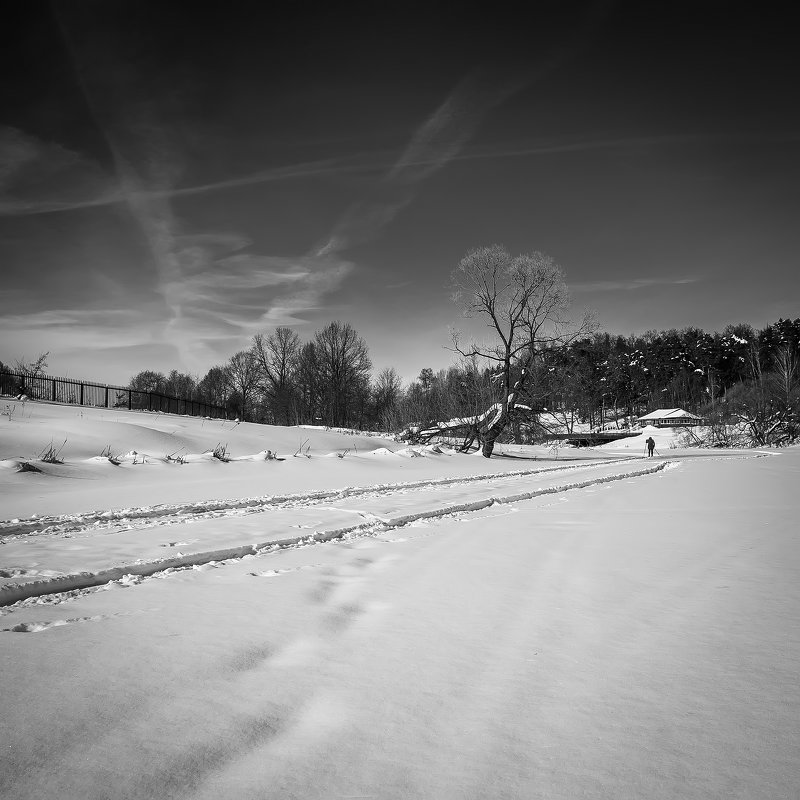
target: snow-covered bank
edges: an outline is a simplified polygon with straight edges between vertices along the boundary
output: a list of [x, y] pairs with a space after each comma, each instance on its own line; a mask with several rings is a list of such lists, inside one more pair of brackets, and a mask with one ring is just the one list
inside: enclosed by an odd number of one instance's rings
[[[800, 638], [796, 622], [800, 613], [799, 448], [770, 455], [670, 450], [652, 461], [626, 452], [576, 453], [577, 461], [494, 459], [436, 454], [414, 459], [384, 451], [337, 457], [339, 443], [324, 441], [316, 455], [279, 462], [107, 465], [98, 479], [74, 478], [78, 455], [50, 474], [6, 473], [0, 485], [0, 508], [22, 507], [13, 494], [25, 488], [33, 510], [6, 524], [0, 559], [7, 585], [115, 563], [265, 541], [270, 533], [294, 536], [293, 545], [143, 576], [127, 575], [96, 588], [38, 597], [0, 609], [0, 742], [0, 796], [21, 800], [49, 798], [321, 798], [367, 796], [386, 798], [793, 798], [797, 796]], [[235, 455], [276, 448], [280, 429], [265, 429], [271, 441], [240, 439]], [[195, 508], [169, 492], [188, 492], [192, 475], [208, 493]], [[183, 422], [188, 453], [213, 448]], [[313, 533], [363, 525], [327, 543], [315, 542]], [[148, 497], [151, 467], [166, 501]], [[65, 509], [63, 484], [74, 486], [80, 501]], [[111, 514], [118, 495], [145, 499]], [[373, 449], [398, 445], [373, 439]]]
[[[411, 448], [390, 440], [318, 428], [269, 426], [142, 412], [74, 407], [47, 403], [18, 403], [11, 416], [0, 416], [0, 519], [146, 506], [337, 489], [348, 486], [469, 475], [481, 472], [502, 472], [520, 469], [520, 464], [502, 458], [487, 460], [477, 456], [452, 458], [446, 448]], [[566, 449], [558, 454], [557, 463], [615, 457], [599, 453], [589, 454]], [[550, 464], [556, 459], [546, 448], [526, 448], [525, 460], [539, 458]], [[41, 462], [36, 456], [52, 444], [63, 464]], [[211, 455], [216, 448], [225, 448], [227, 463]], [[37, 472], [19, 472], [20, 463], [31, 463]], [[116, 465], [100, 455], [109, 451], [120, 464]], [[284, 460], [266, 460], [266, 450]]]

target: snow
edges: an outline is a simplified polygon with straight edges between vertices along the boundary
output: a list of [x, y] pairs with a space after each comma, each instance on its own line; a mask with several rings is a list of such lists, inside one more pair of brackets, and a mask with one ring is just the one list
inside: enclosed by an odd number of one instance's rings
[[[484, 422], [492, 415], [492, 420], [487, 425], [488, 428], [495, 424], [502, 414], [502, 403], [494, 403], [483, 412], [474, 416], [453, 418], [443, 422], [437, 422], [434, 427], [421, 430], [419, 426], [409, 426], [408, 430], [415, 433], [419, 433], [424, 436], [434, 434], [440, 431], [450, 430], [457, 427], [477, 425]], [[515, 408], [522, 411], [532, 411], [529, 406], [521, 404], [516, 404]], [[508, 397], [507, 404], [513, 403], [514, 393], [510, 393]]]
[[[797, 690], [800, 536], [797, 531], [800, 450], [731, 451], [682, 449], [680, 432], [646, 427], [639, 436], [588, 449], [500, 446], [491, 460], [434, 446], [407, 448], [385, 439], [341, 431], [269, 427], [155, 414], [26, 403], [25, 411], [0, 420], [0, 544], [0, 622], [0, 796], [12, 798], [465, 798], [788, 798], [798, 796], [800, 695]], [[36, 461], [37, 452], [66, 438], [59, 465]], [[646, 436], [654, 437], [659, 456], [648, 460], [643, 452]], [[233, 460], [200, 458], [223, 444]], [[118, 465], [99, 455], [110, 445]], [[268, 448], [285, 461], [265, 460]], [[18, 471], [25, 462], [43, 471]]]
[[698, 416], [679, 408], [675, 408], [673, 409], [658, 409], [643, 416], [636, 418], [640, 421], [645, 420], [655, 420], [673, 418], [681, 418], [690, 417], [696, 419], [700, 419]]

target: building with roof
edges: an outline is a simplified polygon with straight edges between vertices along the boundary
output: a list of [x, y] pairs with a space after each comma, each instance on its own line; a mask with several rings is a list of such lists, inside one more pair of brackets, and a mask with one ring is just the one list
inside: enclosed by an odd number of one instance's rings
[[658, 409], [636, 419], [642, 426], [651, 425], [658, 427], [679, 427], [696, 426], [706, 424], [703, 418], [679, 408], [675, 409]]

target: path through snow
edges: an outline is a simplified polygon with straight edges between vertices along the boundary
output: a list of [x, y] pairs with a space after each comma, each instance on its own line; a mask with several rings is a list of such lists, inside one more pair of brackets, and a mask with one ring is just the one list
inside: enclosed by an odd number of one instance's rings
[[[41, 595], [69, 592], [123, 579], [127, 575], [148, 576], [161, 571], [235, 559], [301, 543], [320, 542], [389, 530], [419, 520], [481, 510], [495, 504], [518, 503], [541, 496], [657, 473], [677, 462], [642, 463], [642, 459], [621, 459], [616, 461], [488, 475], [308, 493], [284, 497], [271, 497], [131, 509], [0, 523], [0, 540], [5, 568], [0, 569], [0, 607]], [[161, 527], [189, 523], [185, 536], [165, 542]]]

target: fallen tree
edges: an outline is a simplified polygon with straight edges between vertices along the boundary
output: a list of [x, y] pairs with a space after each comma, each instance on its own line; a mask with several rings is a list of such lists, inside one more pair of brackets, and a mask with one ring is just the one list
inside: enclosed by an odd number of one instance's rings
[[[434, 439], [463, 439], [458, 449], [462, 452], [468, 452], [475, 443], [482, 444], [484, 431], [490, 429], [498, 416], [503, 413], [502, 403], [496, 403], [479, 415], [455, 418], [445, 421], [431, 421], [425, 424], [419, 423], [407, 426], [397, 437], [401, 440], [416, 444], [428, 444]], [[533, 412], [529, 405], [515, 404], [507, 414], [516, 422], [533, 422]]]

